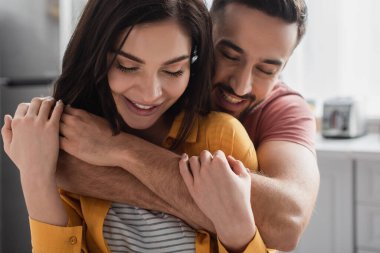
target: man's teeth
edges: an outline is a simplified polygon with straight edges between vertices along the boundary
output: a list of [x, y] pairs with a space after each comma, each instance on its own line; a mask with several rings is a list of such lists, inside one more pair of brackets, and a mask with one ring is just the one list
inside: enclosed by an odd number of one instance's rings
[[135, 103], [133, 103], [134, 105], [140, 109], [147, 110], [151, 109], [156, 106], [148, 106]]
[[223, 96], [226, 101], [230, 103], [237, 104], [243, 101], [243, 99], [236, 98], [235, 96], [232, 96], [224, 92], [222, 92]]

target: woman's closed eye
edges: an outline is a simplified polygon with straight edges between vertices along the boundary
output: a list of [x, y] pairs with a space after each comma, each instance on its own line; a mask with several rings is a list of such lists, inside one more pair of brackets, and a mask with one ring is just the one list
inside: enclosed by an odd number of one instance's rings
[[[125, 73], [131, 73], [136, 71], [139, 70], [139, 67], [128, 67], [124, 66], [118, 62], [116, 64], [116, 68], [121, 71]], [[184, 70], [181, 69], [177, 71], [163, 70], [162, 72], [170, 76], [171, 77], [179, 77], [183, 75], [184, 74]]]
[[138, 67], [126, 67], [122, 65], [119, 63], [117, 63], [116, 68], [121, 71], [125, 73], [130, 73], [135, 71], [138, 70]]
[[182, 70], [174, 71], [174, 72], [172, 71], [164, 70], [162, 71], [172, 77], [179, 77], [183, 75], [184, 73], [184, 71]]

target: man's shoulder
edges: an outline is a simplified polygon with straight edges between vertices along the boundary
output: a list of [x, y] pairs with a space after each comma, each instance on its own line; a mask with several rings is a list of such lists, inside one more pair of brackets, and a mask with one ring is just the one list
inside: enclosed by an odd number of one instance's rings
[[303, 97], [300, 93], [294, 90], [285, 84], [283, 83], [280, 83], [276, 84], [269, 96], [263, 101], [263, 107], [268, 106], [273, 106], [273, 104], [281, 104], [286, 105], [291, 101], [295, 101], [293, 102], [298, 103], [303, 106], [306, 105], [305, 99]]
[[271, 94], [263, 102], [247, 115], [243, 122], [248, 132], [256, 147], [259, 147], [261, 143], [270, 140], [282, 140], [300, 143], [306, 146], [313, 148], [313, 143], [315, 128], [315, 119], [311, 110], [303, 97], [298, 93], [284, 84], [277, 84], [274, 88]]
[[300, 93], [294, 90], [283, 83], [280, 83], [275, 86], [270, 95], [249, 114], [248, 113], [248, 117], [254, 117], [262, 114], [268, 117], [273, 117], [284, 116], [292, 114], [299, 115], [306, 114], [311, 115], [310, 109], [307, 103], [303, 97]]

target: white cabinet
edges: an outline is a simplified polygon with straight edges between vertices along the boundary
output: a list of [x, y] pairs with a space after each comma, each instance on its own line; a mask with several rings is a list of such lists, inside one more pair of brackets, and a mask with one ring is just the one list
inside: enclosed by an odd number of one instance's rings
[[372, 133], [359, 138], [349, 139], [325, 139], [319, 136], [317, 140], [317, 150], [318, 162], [321, 178], [319, 193], [315, 209], [309, 225], [306, 230], [297, 248], [294, 252], [299, 253], [380, 253], [380, 134]]
[[356, 215], [357, 235], [357, 248], [361, 251], [376, 252], [380, 252], [380, 156], [379, 159], [367, 160], [357, 160], [356, 179], [357, 193], [356, 198], [357, 200], [356, 207], [357, 217]]
[[338, 158], [325, 153], [318, 153], [318, 162], [321, 178], [320, 189], [315, 209], [311, 221], [302, 238], [297, 248], [294, 252], [301, 253], [341, 253], [354, 253], [353, 204], [354, 206], [353, 170], [352, 161], [344, 157]]

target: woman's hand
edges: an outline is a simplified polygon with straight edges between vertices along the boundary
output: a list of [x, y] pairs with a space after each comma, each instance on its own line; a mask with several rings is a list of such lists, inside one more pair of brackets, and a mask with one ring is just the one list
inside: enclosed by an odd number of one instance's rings
[[34, 98], [30, 104], [23, 103], [18, 106], [13, 119], [8, 114], [5, 118], [5, 122], [2, 131], [2, 135], [4, 143], [4, 149], [7, 154], [16, 165], [20, 171], [21, 175], [28, 175], [28, 178], [54, 178], [59, 150], [59, 122], [64, 107], [61, 101], [56, 102], [53, 98], [47, 99]]
[[30, 217], [36, 220], [53, 225], [64, 226], [67, 224], [67, 215], [58, 192], [55, 178], [55, 174], [59, 150], [59, 123], [64, 107], [61, 101], [56, 102], [51, 98], [34, 98], [30, 104], [23, 103], [18, 106], [13, 119], [8, 115], [5, 116], [5, 122], [1, 132], [4, 144], [4, 149], [7, 154], [19, 169], [22, 187], [27, 208]]
[[189, 159], [185, 153], [179, 163], [180, 167], [180, 171], [186, 185], [191, 195], [198, 206], [205, 214], [213, 222], [220, 240], [229, 250], [240, 250], [244, 249], [254, 236], [256, 231], [250, 200], [251, 179], [247, 170], [241, 162], [236, 160], [229, 155], [228, 159], [222, 151], [217, 151], [212, 155], [207, 151], [203, 151], [199, 157], [194, 156]]
[[108, 123], [105, 119], [82, 110], [70, 107], [66, 107], [61, 119], [60, 130], [61, 137], [60, 140], [60, 148], [79, 159], [91, 164], [101, 166], [116, 166], [116, 162], [113, 156], [118, 136], [113, 136], [112, 131]]

